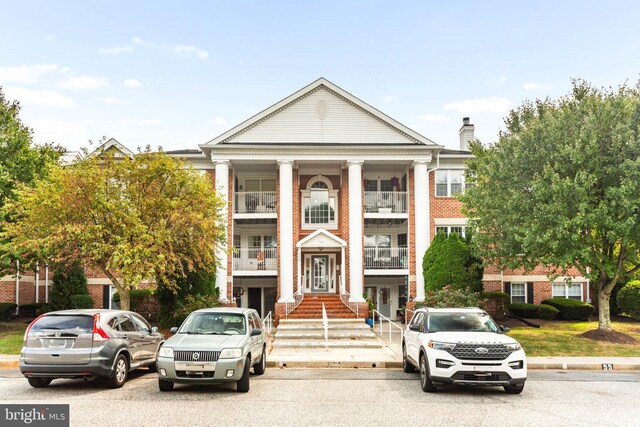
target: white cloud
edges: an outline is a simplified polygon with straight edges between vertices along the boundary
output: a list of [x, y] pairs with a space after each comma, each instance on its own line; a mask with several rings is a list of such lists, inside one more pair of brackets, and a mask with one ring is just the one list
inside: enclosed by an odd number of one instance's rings
[[50, 34], [46, 36], [45, 39], [46, 42], [51, 42], [55, 41], [55, 36]]
[[71, 142], [78, 144], [87, 140], [87, 130], [86, 126], [92, 125], [92, 122], [68, 122], [59, 120], [43, 119], [34, 119], [29, 121], [29, 125], [34, 129], [34, 140], [39, 143], [55, 141], [69, 148]]
[[98, 101], [106, 104], [115, 105], [120, 105], [127, 104], [127, 101], [118, 98], [112, 97], [100, 97], [102, 98], [97, 98]]
[[420, 121], [432, 123], [439, 123], [447, 121], [448, 119], [445, 115], [439, 114], [424, 114], [417, 117]]
[[486, 112], [489, 113], [504, 113], [509, 111], [512, 107], [512, 102], [506, 98], [496, 97], [488, 97], [488, 98], [466, 99], [468, 100], [457, 101], [448, 103], [443, 107], [447, 110], [453, 110], [463, 114], [478, 113]]
[[100, 47], [99, 52], [103, 54], [119, 54], [121, 53], [133, 51], [133, 47], [126, 45], [124, 46], [119, 47], [101, 48]]
[[205, 50], [200, 49], [194, 46], [175, 46], [173, 49], [173, 53], [182, 56], [187, 57], [191, 57], [195, 56], [203, 60], [209, 58], [209, 53]]
[[501, 82], [505, 82], [507, 81], [507, 77], [503, 75], [502, 74], [499, 78], [500, 83]]
[[222, 126], [226, 125], [227, 123], [226, 119], [222, 118], [224, 117], [216, 116], [212, 121], [214, 124]]
[[62, 81], [58, 85], [59, 87], [67, 89], [80, 90], [93, 90], [98, 89], [102, 87], [107, 86], [106, 78], [102, 77], [93, 77], [85, 75], [81, 75], [83, 76], [71, 77]]
[[533, 82], [528, 82], [522, 85], [525, 90], [538, 90], [547, 89], [550, 87], [547, 85], [545, 85]]
[[17, 100], [23, 105], [30, 105], [61, 108], [69, 108], [74, 106], [73, 100], [57, 92], [49, 90], [32, 90], [19, 87], [5, 87], [4, 90], [7, 98]]
[[394, 96], [392, 95], [388, 95], [383, 98], [384, 102], [386, 102], [388, 103], [396, 101], [398, 99]]
[[122, 119], [122, 124], [132, 124], [149, 125], [153, 125], [160, 124], [162, 120], [154, 119], [146, 119], [132, 118]]
[[9, 81], [23, 83], [33, 83], [37, 81], [40, 76], [56, 71], [60, 67], [56, 64], [36, 64], [38, 65], [27, 66], [27, 65], [11, 67], [0, 67], [0, 83]]
[[138, 80], [134, 79], [127, 79], [123, 80], [123, 85], [127, 87], [134, 88], [136, 88], [142, 86], [142, 85]]
[[153, 43], [147, 42], [139, 38], [135, 37], [132, 40], [133, 43], [144, 46], [148, 47], [152, 47], [153, 45]]

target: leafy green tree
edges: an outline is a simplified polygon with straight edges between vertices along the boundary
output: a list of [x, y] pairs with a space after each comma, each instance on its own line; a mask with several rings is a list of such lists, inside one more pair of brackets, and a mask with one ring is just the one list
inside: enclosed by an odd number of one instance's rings
[[53, 278], [50, 299], [50, 308], [52, 311], [61, 310], [72, 308], [71, 295], [88, 295], [88, 291], [87, 280], [82, 267], [78, 261], [74, 261], [70, 266], [64, 265], [60, 265], [55, 268]]
[[23, 186], [19, 189], [17, 202], [10, 205], [10, 211], [17, 221], [5, 224], [4, 238], [11, 240], [10, 249], [27, 258], [44, 254], [58, 262], [71, 259], [80, 259], [84, 264], [94, 266], [108, 277], [117, 288], [123, 309], [130, 309], [129, 290], [137, 288], [141, 280], [149, 280], [155, 283], [162, 282], [169, 288], [179, 286], [174, 279], [196, 270], [211, 271], [219, 262], [216, 256], [219, 245], [225, 243], [226, 232], [222, 217], [224, 203], [216, 194], [210, 180], [178, 160], [163, 153], [153, 153], [148, 149], [132, 157], [115, 157], [112, 153], [90, 156], [69, 166], [52, 168], [48, 179], [38, 180], [34, 188]]
[[482, 258], [503, 268], [523, 268], [528, 271], [541, 264], [554, 274], [562, 274], [574, 266], [597, 285], [600, 331], [611, 331], [609, 298], [615, 285], [640, 269], [640, 94], [640, 87], [621, 86], [617, 89], [598, 89], [583, 81], [574, 81], [571, 93], [557, 100], [548, 99], [525, 103], [506, 117], [506, 130], [500, 133], [498, 143], [485, 148], [477, 142], [470, 145], [476, 159], [469, 163], [468, 179], [475, 184], [462, 195], [463, 210], [479, 231], [476, 238]]
[[463, 239], [456, 233], [451, 233], [448, 237], [440, 231], [436, 236], [423, 257], [423, 272], [425, 280], [425, 293], [442, 289], [446, 284], [455, 289], [466, 289], [478, 292], [482, 290], [482, 276], [483, 270], [481, 260], [475, 257], [472, 251], [472, 240]]

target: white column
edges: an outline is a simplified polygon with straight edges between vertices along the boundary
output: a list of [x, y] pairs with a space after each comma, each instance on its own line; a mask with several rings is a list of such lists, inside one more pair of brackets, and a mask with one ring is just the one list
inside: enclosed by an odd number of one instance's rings
[[349, 253], [350, 301], [357, 302], [364, 302], [363, 295], [363, 238], [362, 185], [362, 161], [348, 161], [349, 183]]
[[280, 297], [279, 302], [288, 302], [293, 300], [293, 197], [293, 161], [279, 161], [279, 204], [278, 219], [280, 232], [280, 236], [278, 244], [279, 249], [280, 265], [279, 277], [280, 283]]
[[429, 208], [429, 192], [427, 166], [427, 161], [419, 161], [414, 163], [414, 208], [415, 256], [416, 286], [416, 301], [424, 301], [425, 297], [424, 280], [422, 265], [423, 258], [429, 244], [430, 225]]
[[297, 253], [297, 292], [301, 294], [302, 292], [302, 263], [301, 259], [302, 257], [301, 248], [298, 248]]
[[[222, 215], [222, 221], [225, 229], [227, 229], [228, 223], [228, 201], [229, 191], [228, 187], [229, 173], [229, 160], [217, 160], [215, 166], [215, 184], [217, 193], [221, 199], [225, 202]], [[216, 272], [216, 285], [220, 292], [220, 300], [224, 302], [228, 302], [227, 293], [227, 283], [228, 277], [227, 267], [228, 257], [227, 246], [219, 248], [217, 256], [220, 262]]]
[[345, 252], [345, 248], [343, 245], [341, 248], [341, 260], [340, 289], [340, 294], [344, 294], [346, 289], [345, 276], [346, 259]]

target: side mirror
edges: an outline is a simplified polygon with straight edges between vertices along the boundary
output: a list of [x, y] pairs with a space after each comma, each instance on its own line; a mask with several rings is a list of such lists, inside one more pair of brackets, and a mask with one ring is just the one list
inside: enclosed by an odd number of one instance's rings
[[156, 333], [158, 332], [158, 328], [154, 326], [154, 327], [151, 328], [151, 333]]
[[510, 332], [511, 328], [506, 326], [500, 325], [499, 328], [500, 333], [506, 333]]
[[170, 329], [170, 333], [172, 334], [176, 334], [178, 330], [178, 327], [173, 327]]
[[262, 334], [262, 329], [258, 328], [256, 328], [252, 330], [250, 336], [258, 336]]
[[412, 324], [409, 326], [410, 331], [418, 332], [422, 332], [422, 329], [420, 325]]

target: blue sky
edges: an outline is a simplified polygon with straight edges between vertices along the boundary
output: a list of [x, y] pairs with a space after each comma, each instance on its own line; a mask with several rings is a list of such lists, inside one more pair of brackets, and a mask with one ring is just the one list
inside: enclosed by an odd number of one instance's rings
[[527, 99], [561, 96], [570, 90], [570, 78], [584, 78], [598, 86], [617, 86], [626, 81], [635, 83], [640, 76], [640, 42], [640, 3], [617, 1], [414, 1], [270, 1], [182, 1], [4, 1], [0, 1], [0, 84], [8, 98], [21, 100], [23, 121], [34, 129], [35, 142], [55, 141], [73, 151], [102, 136], [114, 137], [131, 149], [149, 144], [167, 149], [194, 148], [322, 76], [431, 139], [450, 148], [457, 148], [462, 116], [469, 116], [476, 127], [476, 136], [484, 142], [494, 142], [507, 112]]

